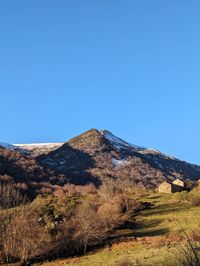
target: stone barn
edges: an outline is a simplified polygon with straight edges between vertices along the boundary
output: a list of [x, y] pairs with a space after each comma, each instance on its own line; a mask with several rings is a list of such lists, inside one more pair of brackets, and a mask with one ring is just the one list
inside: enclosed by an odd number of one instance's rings
[[171, 193], [180, 192], [184, 190], [184, 186], [185, 186], [184, 182], [182, 180], [176, 179], [176, 180], [171, 183], [170, 183], [166, 181], [160, 184], [158, 188], [159, 193]]
[[173, 193], [172, 190], [172, 184], [169, 183], [165, 181], [166, 182], [161, 183], [158, 188], [159, 193]]

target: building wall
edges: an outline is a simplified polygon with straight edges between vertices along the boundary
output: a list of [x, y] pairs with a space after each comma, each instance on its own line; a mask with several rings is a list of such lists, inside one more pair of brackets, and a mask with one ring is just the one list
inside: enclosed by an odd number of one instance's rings
[[183, 191], [184, 189], [184, 187], [183, 186], [179, 186], [174, 184], [172, 184], [172, 193], [179, 192]]
[[159, 185], [158, 190], [160, 193], [172, 193], [172, 185], [166, 182], [163, 182], [163, 183]]

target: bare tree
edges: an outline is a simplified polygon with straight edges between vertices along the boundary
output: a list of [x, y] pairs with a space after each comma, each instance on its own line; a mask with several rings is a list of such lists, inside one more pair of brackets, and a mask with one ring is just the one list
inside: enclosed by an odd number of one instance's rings
[[88, 246], [95, 245], [102, 241], [106, 236], [107, 231], [106, 229], [101, 222], [98, 215], [96, 210], [91, 205], [87, 204], [82, 204], [78, 209], [76, 214], [72, 221], [75, 226], [75, 232], [73, 238], [74, 241], [77, 249], [81, 249], [83, 246], [83, 250], [85, 254]]
[[20, 192], [18, 189], [16, 189], [14, 185], [9, 183], [3, 184], [0, 183], [0, 210], [4, 209], [8, 209], [12, 207], [15, 207], [21, 204], [25, 203], [26, 199], [25, 198]]
[[50, 236], [45, 228], [41, 226], [38, 222], [37, 217], [35, 211], [29, 207], [24, 206], [20, 211], [16, 212], [13, 218], [2, 234], [2, 241], [3, 251], [5, 255], [7, 262], [18, 261], [22, 263], [26, 262], [32, 258], [43, 254], [47, 253], [51, 246], [51, 241]]

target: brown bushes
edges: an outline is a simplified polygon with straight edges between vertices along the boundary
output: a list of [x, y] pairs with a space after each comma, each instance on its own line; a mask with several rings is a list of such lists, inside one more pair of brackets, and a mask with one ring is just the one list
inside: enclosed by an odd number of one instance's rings
[[34, 257], [40, 256], [47, 253], [50, 247], [51, 240], [47, 230], [39, 225], [36, 215], [34, 210], [29, 207], [23, 207], [19, 212], [15, 214], [12, 220], [8, 225], [3, 233], [2, 240], [3, 252], [5, 255], [7, 262], [19, 261], [22, 263], [28, 261]]
[[[103, 243], [105, 239], [109, 236], [113, 229], [121, 226], [129, 217], [130, 213], [140, 207], [135, 199], [129, 199], [129, 195], [130, 191], [124, 187], [117, 181], [108, 180], [99, 190], [96, 190], [93, 185], [84, 186], [76, 186], [68, 184], [63, 188], [57, 186], [57, 192], [53, 195], [40, 195], [30, 204], [24, 205], [6, 212], [3, 219], [0, 219], [0, 234], [2, 238], [1, 242], [0, 251], [2, 259], [6, 259], [6, 262], [20, 261], [22, 264], [40, 258], [48, 258], [71, 255], [86, 252], [88, 248]], [[5, 208], [9, 207], [12, 204], [4, 204]]]
[[124, 206], [124, 202], [121, 201], [119, 197], [117, 200], [116, 196], [112, 201], [108, 202], [103, 202], [99, 208], [98, 210], [98, 214], [102, 222], [103, 223], [109, 228], [113, 228], [119, 226], [125, 221], [127, 217], [125, 213], [123, 212]]
[[88, 246], [92, 246], [96, 245], [100, 243], [106, 238], [108, 229], [102, 221], [98, 215], [97, 211], [94, 207], [89, 204], [82, 204], [78, 209], [75, 215], [72, 219], [71, 221], [74, 226], [74, 230], [73, 241], [76, 249], [78, 250], [83, 248], [84, 253], [86, 253], [87, 249]]

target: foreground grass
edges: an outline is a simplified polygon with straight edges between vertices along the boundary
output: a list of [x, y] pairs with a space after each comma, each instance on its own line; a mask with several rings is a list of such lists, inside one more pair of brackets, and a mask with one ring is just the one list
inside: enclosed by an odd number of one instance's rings
[[[126, 242], [126, 243], [114, 244], [112, 248], [105, 248], [94, 253], [91, 253], [86, 256], [82, 256], [82, 257], [63, 260], [56, 260], [58, 261], [44, 263], [43, 266], [55, 266], [66, 265], [70, 266], [72, 265], [83, 266], [106, 265], [111, 266], [116, 265], [116, 266], [123, 262], [127, 262], [126, 266], [131, 265], [164, 265], [169, 266], [176, 265], [175, 260], [178, 250], [173, 246], [169, 247], [153, 248], [148, 248], [148, 246], [141, 243]], [[168, 255], [170, 251], [170, 256]]]
[[176, 231], [180, 231], [180, 225], [187, 231], [198, 227], [199, 225], [200, 211], [200, 207], [192, 207], [190, 203], [186, 202], [177, 201], [174, 196], [174, 194], [153, 194], [144, 199], [144, 200], [153, 204], [153, 205], [150, 209], [146, 210], [141, 213], [141, 222], [139, 228], [135, 231], [139, 236], [148, 235], [152, 236], [161, 235], [169, 233]]
[[[119, 265], [124, 262], [126, 266], [131, 265], [142, 265], [146, 266], [155, 265], [170, 266], [179, 265], [177, 258], [179, 252], [180, 240], [177, 236], [181, 236], [181, 226], [188, 232], [192, 229], [199, 227], [198, 217], [200, 217], [200, 207], [193, 207], [187, 202], [178, 202], [172, 194], [158, 194], [154, 193], [144, 198], [143, 200], [152, 204], [152, 207], [140, 213], [137, 222], [138, 226], [117, 231], [115, 237], [120, 239], [125, 242], [116, 243], [104, 248], [91, 252], [84, 256], [44, 263], [43, 266], [75, 265], [79, 266], [108, 265], [108, 266], [115, 265]], [[129, 241], [129, 237], [131, 237], [131, 241]]]

